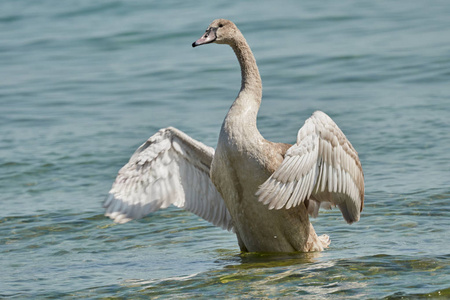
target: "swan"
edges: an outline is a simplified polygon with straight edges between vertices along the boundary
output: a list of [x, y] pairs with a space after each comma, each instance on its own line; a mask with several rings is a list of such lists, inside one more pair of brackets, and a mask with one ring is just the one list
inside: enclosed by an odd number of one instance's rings
[[364, 177], [358, 154], [343, 133], [328, 115], [320, 111], [315, 111], [299, 130], [296, 144], [275, 143], [264, 139], [257, 128], [257, 114], [261, 103], [262, 93], [261, 79], [255, 59], [250, 48], [241, 32], [233, 22], [223, 19], [217, 19], [210, 24], [203, 36], [193, 43], [193, 47], [212, 43], [229, 45], [234, 50], [240, 65], [242, 78], [240, 91], [225, 117], [220, 132], [216, 149], [207, 146], [173, 127], [161, 129], [136, 150], [126, 165], [121, 168], [103, 205], [106, 210], [105, 214], [119, 224], [141, 218], [154, 211], [173, 205], [191, 212], [219, 227], [235, 233], [241, 252], [267, 252], [322, 251], [330, 245], [330, 238], [326, 235], [318, 236], [309, 220], [309, 216], [316, 217], [320, 207], [330, 208], [338, 206], [346, 222], [350, 224], [359, 220], [364, 202]]

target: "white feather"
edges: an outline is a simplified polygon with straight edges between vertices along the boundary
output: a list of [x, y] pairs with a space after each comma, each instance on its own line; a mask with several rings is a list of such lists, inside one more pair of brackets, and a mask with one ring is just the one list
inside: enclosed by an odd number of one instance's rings
[[263, 183], [256, 194], [261, 202], [269, 205], [269, 209], [291, 208], [293, 206], [297, 206], [306, 200], [310, 200], [311, 209], [307, 209], [313, 216], [317, 215], [319, 205], [314, 205], [314, 199], [320, 202], [324, 201], [334, 205], [338, 204], [347, 222], [351, 223], [358, 220], [363, 203], [364, 189], [364, 183], [362, 170], [357, 153], [340, 129], [325, 113], [318, 111], [306, 120], [304, 126], [299, 130], [296, 144], [289, 148], [282, 163], [267, 181]]
[[166, 208], [172, 204], [194, 213], [208, 221], [227, 230], [233, 230], [231, 217], [221, 196], [216, 189], [209, 176], [209, 170], [215, 150], [191, 138], [177, 129], [171, 127], [163, 129], [148, 139], [148, 141], [138, 148], [129, 161], [120, 171], [104, 203], [105, 215], [119, 223], [124, 223], [144, 216], [161, 208]]

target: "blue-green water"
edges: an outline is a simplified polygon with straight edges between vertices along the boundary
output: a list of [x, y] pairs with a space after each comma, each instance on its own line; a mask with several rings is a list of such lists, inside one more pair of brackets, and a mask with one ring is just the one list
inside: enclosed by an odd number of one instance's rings
[[[446, 1], [242, 1], [46, 1], [1, 0], [0, 8], [0, 297], [33, 298], [190, 298], [194, 297], [347, 299], [374, 298], [450, 297], [450, 22], [450, 3]], [[212, 20], [220, 16], [235, 21], [246, 37], [257, 59], [264, 85], [264, 95], [258, 123], [261, 132], [269, 140], [294, 143], [298, 129], [314, 110], [323, 110], [337, 122], [360, 154], [366, 181], [366, 204], [360, 221], [352, 226], [346, 224], [339, 211], [325, 211], [313, 221], [317, 232], [330, 234], [331, 247], [322, 253], [279, 255], [240, 254], [234, 235], [214, 227], [192, 214], [173, 208], [157, 212], [142, 220], [118, 225], [103, 217], [102, 202], [118, 171], [138, 146], [161, 127], [174, 126], [210, 146], [215, 146], [221, 122], [239, 89], [240, 71], [232, 50], [226, 46], [210, 45], [192, 49], [190, 44], [201, 35]]]

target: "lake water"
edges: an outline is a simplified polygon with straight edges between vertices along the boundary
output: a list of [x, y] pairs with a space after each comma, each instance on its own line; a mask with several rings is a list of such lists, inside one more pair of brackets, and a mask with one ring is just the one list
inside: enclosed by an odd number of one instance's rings
[[[53, 1], [1, 0], [0, 10], [0, 298], [212, 298], [297, 298], [330, 299], [450, 297], [450, 3], [446, 1], [196, 1]], [[210, 22], [219, 17], [231, 19], [239, 26], [253, 50], [262, 75], [264, 94], [258, 125], [262, 134], [272, 141], [294, 143], [298, 129], [315, 110], [323, 110], [335, 120], [359, 153], [365, 174], [366, 190], [365, 207], [359, 222], [348, 226], [338, 210], [322, 212], [313, 223], [318, 234], [330, 234], [331, 247], [322, 253], [272, 255], [240, 254], [235, 235], [213, 226], [190, 213], [174, 208], [159, 211], [142, 220], [116, 225], [103, 216], [102, 203], [118, 171], [140, 144], [162, 127], [174, 126], [210, 146], [215, 146], [223, 118], [239, 90], [240, 80], [239, 66], [231, 48], [221, 45], [210, 45], [192, 49], [191, 43], [200, 37]]]

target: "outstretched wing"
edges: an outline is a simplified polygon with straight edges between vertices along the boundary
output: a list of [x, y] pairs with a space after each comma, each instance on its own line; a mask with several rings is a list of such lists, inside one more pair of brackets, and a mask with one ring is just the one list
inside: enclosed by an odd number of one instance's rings
[[232, 223], [230, 215], [221, 196], [216, 189], [209, 176], [210, 167], [214, 154], [214, 149], [203, 144], [191, 138], [176, 128], [170, 127], [161, 130], [150, 138], [142, 145], [136, 151], [125, 166], [121, 168], [108, 196], [103, 205], [106, 210], [106, 215], [118, 223], [124, 223], [134, 219], [138, 219], [161, 208], [166, 208], [172, 204], [191, 212], [199, 216], [215, 225], [227, 230], [232, 230]]
[[358, 221], [363, 207], [364, 197], [364, 180], [362, 168], [357, 153], [343, 133], [329, 116], [317, 110], [310, 118], [306, 120], [304, 126], [298, 131], [297, 143], [287, 150], [284, 160], [278, 168], [265, 183], [261, 185], [257, 193], [261, 202], [269, 205], [269, 209], [291, 208], [305, 202], [311, 215], [317, 216], [319, 206], [338, 206], [342, 213], [345, 220], [349, 223]]

